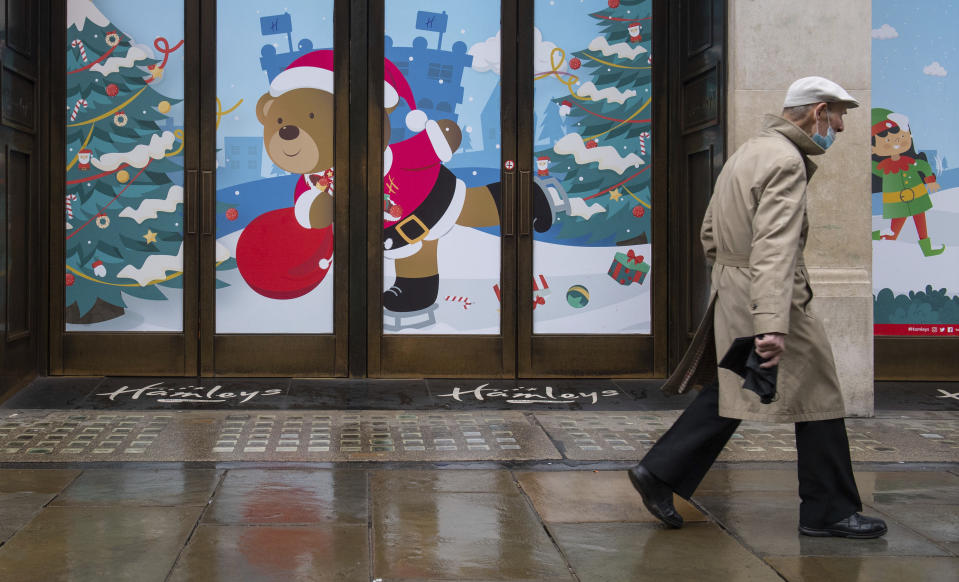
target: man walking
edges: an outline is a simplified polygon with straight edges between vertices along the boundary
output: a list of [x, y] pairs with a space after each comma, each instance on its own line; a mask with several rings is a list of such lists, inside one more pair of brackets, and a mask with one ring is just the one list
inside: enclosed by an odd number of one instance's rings
[[669, 527], [678, 528], [684, 522], [673, 506], [673, 492], [688, 499], [743, 419], [794, 423], [797, 442], [800, 504], [799, 531], [803, 535], [875, 538], [887, 533], [884, 521], [859, 514], [862, 506], [853, 475], [844, 420], [844, 408], [832, 353], [823, 326], [810, 311], [811, 291], [802, 255], [808, 232], [806, 186], [817, 166], [808, 157], [823, 154], [843, 128], [843, 114], [860, 104], [839, 85], [822, 77], [803, 77], [788, 88], [781, 116], [766, 115], [761, 132], [731, 155], [719, 176], [702, 225], [701, 238], [707, 259], [713, 261], [710, 309], [703, 324], [706, 333], [696, 333], [705, 342], [691, 347], [681, 366], [667, 384], [686, 383], [697, 373], [698, 356], [712, 348], [721, 359], [736, 337], [753, 336], [757, 355], [769, 360], [762, 367], [778, 366], [778, 399], [763, 405], [758, 395], [742, 388], [744, 380], [729, 370], [718, 368], [718, 384], [711, 381], [637, 466], [629, 470], [629, 477], [648, 510]]

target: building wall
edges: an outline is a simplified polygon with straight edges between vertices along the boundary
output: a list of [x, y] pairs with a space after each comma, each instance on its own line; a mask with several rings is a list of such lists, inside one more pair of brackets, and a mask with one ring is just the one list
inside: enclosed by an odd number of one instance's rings
[[816, 158], [819, 168], [809, 187], [810, 235], [805, 257], [815, 296], [815, 309], [829, 333], [849, 416], [873, 415], [873, 354], [871, 264], [871, 220], [869, 168], [870, 152], [869, 139], [871, 98], [871, 1], [795, 0], [728, 0], [728, 152], [732, 152], [759, 129], [763, 113], [779, 113], [787, 86], [797, 78], [810, 75], [825, 76], [846, 88], [862, 105], [845, 116], [845, 130], [826, 155]]

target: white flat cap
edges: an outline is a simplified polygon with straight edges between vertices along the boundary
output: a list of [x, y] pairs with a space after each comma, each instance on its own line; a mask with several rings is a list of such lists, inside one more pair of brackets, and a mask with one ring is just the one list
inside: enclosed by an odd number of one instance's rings
[[846, 104], [849, 109], [859, 107], [859, 102], [838, 84], [825, 78], [817, 76], [811, 76], [799, 79], [792, 83], [787, 92], [783, 106], [785, 108], [823, 102], [829, 103], [837, 102]]

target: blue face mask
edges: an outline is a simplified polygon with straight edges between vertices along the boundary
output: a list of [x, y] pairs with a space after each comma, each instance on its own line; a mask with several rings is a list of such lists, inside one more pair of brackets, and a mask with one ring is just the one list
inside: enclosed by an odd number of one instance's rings
[[828, 128], [825, 136], [819, 134], [818, 129], [812, 134], [812, 140], [825, 150], [827, 150], [835, 141], [836, 133], [828, 119], [828, 108], [826, 111], [826, 120]]

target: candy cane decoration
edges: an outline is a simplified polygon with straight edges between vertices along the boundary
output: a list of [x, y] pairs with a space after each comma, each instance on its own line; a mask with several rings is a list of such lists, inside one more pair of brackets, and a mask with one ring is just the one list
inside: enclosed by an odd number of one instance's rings
[[79, 110], [82, 105], [83, 109], [88, 107], [88, 102], [84, 99], [80, 98], [82, 99], [78, 99], [76, 103], [70, 116], [70, 122], [75, 121]]
[[71, 44], [72, 47], [78, 47], [80, 52], [81, 57], [83, 62], [88, 62], [88, 60], [83, 42], [78, 39], [74, 39]]
[[650, 65], [652, 64], [651, 53], [650, 53], [647, 60], [648, 64]]
[[455, 296], [451, 296], [447, 295], [445, 301], [463, 303], [463, 309], [467, 310], [470, 305], [472, 305], [468, 297]]
[[640, 143], [640, 147], [641, 155], [644, 156], [646, 155], [646, 140], [650, 138], [651, 136], [650, 132], [644, 130], [639, 137]]
[[69, 220], [74, 218], [72, 207], [72, 203], [78, 201], [78, 196], [75, 194], [69, 194], [65, 196], [66, 215], [68, 220], [66, 223], [66, 228], [71, 229], [74, 227], [70, 224]]
[[66, 206], [66, 214], [68, 219], [74, 218], [74, 214], [72, 208], [72, 203], [78, 201], [78, 196], [75, 194], [69, 194], [65, 196], [66, 202], [65, 201]]

